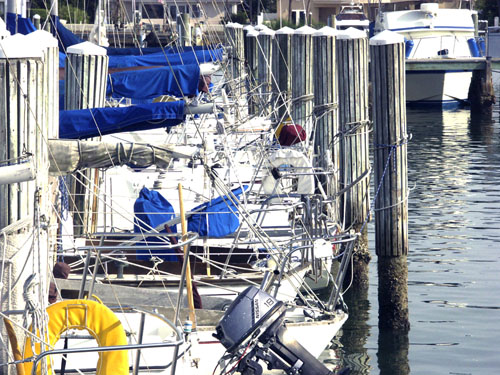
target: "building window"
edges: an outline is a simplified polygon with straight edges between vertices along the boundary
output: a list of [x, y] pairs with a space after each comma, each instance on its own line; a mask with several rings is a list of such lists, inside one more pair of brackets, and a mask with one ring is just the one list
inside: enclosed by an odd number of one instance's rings
[[201, 8], [199, 4], [195, 4], [193, 5], [192, 6], [192, 14], [194, 18], [198, 18], [202, 16], [202, 13]]
[[[297, 25], [304, 25], [306, 22], [306, 14], [305, 10], [292, 10], [292, 22]], [[313, 13], [309, 13], [309, 17], [311, 17]]]
[[169, 9], [170, 16], [172, 20], [175, 20], [178, 15], [186, 13], [189, 14], [189, 5], [171, 5]]
[[142, 7], [142, 13], [147, 20], [147, 18], [154, 19], [163, 19], [164, 15], [164, 9], [162, 4], [143, 4]]

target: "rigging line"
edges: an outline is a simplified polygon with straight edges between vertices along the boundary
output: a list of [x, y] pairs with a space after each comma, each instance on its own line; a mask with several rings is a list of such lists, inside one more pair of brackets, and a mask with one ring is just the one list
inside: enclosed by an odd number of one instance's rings
[[[78, 171], [82, 180], [86, 180], [89, 185], [92, 191], [90, 192], [91, 196], [97, 197], [100, 202], [103, 202], [106, 207], [110, 208], [113, 212], [118, 213], [121, 218], [127, 220], [130, 224], [134, 224], [134, 222], [124, 215], [124, 212], [129, 212], [128, 208], [120, 206], [113, 206], [100, 196], [107, 196], [106, 191], [102, 191], [102, 188], [94, 184], [94, 182], [82, 173]], [[160, 233], [139, 218], [135, 218], [133, 219], [138, 220], [141, 225], [147, 228], [148, 227], [153, 231]], [[78, 182], [85, 186], [84, 182], [76, 181], [78, 184]], [[98, 192], [94, 194], [94, 190]], [[140, 235], [138, 232], [136, 235]], [[116, 201], [114, 204], [116, 205]]]
[[[207, 281], [204, 281], [200, 279], [193, 279], [198, 284], [213, 287], [217, 289], [223, 290], [231, 292], [238, 294], [239, 292], [238, 290], [229, 288], [224, 286], [214, 284]], [[158, 269], [157, 272], [158, 276], [162, 276], [162, 275], [175, 278], [179, 280], [181, 275], [171, 273]], [[122, 262], [133, 266], [141, 269], [150, 270], [151, 268], [146, 266], [128, 261], [121, 260]], [[255, 285], [259, 285], [251, 280], [238, 274], [237, 278], [242, 280], [250, 284]], [[102, 257], [114, 260], [112, 256], [104, 254], [103, 253]], [[222, 269], [216, 264], [211, 264], [216, 268]], [[164, 288], [167, 289], [167, 286], [164, 284]], [[194, 252], [192, 255], [190, 256], [195, 256]], [[162, 279], [162, 284], [164, 282]], [[110, 275], [106, 273], [106, 275]]]
[[0, 311], [0, 317], [1, 317], [8, 320], [15, 326], [22, 331], [27, 335], [31, 337], [33, 342], [35, 340], [42, 344], [46, 345], [50, 348], [53, 349], [48, 342], [39, 337], [17, 322], [9, 317], [8, 315], [4, 314], [4, 312]]

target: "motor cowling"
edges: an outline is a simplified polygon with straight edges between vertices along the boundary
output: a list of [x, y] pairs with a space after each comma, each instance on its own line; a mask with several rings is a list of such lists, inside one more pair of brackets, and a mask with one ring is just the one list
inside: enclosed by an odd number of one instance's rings
[[262, 364], [266, 364], [268, 369], [281, 369], [291, 375], [331, 375], [330, 370], [304, 348], [290, 333], [285, 324], [286, 307], [283, 303], [256, 287], [251, 286], [238, 296], [233, 302], [217, 326], [215, 335], [226, 348], [229, 354], [233, 354], [251, 339], [257, 340], [249, 352], [241, 358], [238, 364], [238, 371], [244, 375], [261, 375], [263, 371]]

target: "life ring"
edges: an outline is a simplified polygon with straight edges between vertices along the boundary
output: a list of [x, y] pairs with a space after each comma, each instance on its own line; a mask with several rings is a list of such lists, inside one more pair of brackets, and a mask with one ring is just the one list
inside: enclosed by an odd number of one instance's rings
[[278, 185], [275, 189], [276, 183], [276, 179], [269, 170], [285, 165], [297, 168], [304, 168], [304, 172], [311, 174], [302, 174], [298, 176], [298, 181], [296, 190], [292, 193], [301, 194], [314, 194], [315, 186], [312, 165], [308, 158], [302, 153], [297, 150], [291, 149], [280, 149], [271, 155], [268, 161], [268, 172], [262, 179], [262, 187], [265, 194], [286, 194], [285, 190]]
[[[49, 333], [49, 344], [52, 348], [60, 338], [61, 334], [70, 329], [87, 330], [94, 338], [97, 342], [98, 346], [104, 346], [127, 345], [127, 340], [125, 331], [120, 321], [117, 317], [108, 307], [95, 301], [78, 299], [67, 300], [52, 304], [46, 310], [49, 317], [48, 329]], [[99, 352], [99, 358], [96, 368], [96, 375], [102, 375], [110, 374], [119, 375], [129, 375], [129, 368], [127, 350]], [[32, 343], [30, 338], [28, 337], [25, 342], [23, 357], [28, 358], [33, 356]], [[33, 363], [27, 361], [24, 365], [26, 374], [31, 374]], [[35, 352], [40, 353], [40, 343], [35, 343]], [[51, 368], [49, 362], [48, 366], [50, 375], [54, 373]], [[41, 364], [37, 369], [37, 374], [41, 374]]]

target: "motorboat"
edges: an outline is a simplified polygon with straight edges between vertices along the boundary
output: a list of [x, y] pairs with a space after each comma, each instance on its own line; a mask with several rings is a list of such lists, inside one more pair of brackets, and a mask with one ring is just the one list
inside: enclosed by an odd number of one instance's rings
[[351, 5], [342, 6], [340, 12], [335, 17], [335, 27], [339, 30], [343, 30], [347, 29], [351, 27], [365, 31], [368, 35], [369, 27], [370, 23], [364, 12], [362, 5], [358, 3], [358, 5], [351, 1]]
[[[389, 30], [403, 35], [406, 40], [406, 60], [425, 62], [427, 60], [442, 59], [467, 59], [481, 56], [481, 51], [475, 38], [473, 16], [478, 12], [468, 9], [448, 9], [440, 8], [438, 3], [422, 3], [419, 10], [413, 10], [381, 12], [377, 15], [374, 32], [379, 33], [385, 30]], [[435, 105], [448, 107], [467, 104], [469, 87], [473, 71], [455, 70], [432, 70], [430, 71], [407, 71], [406, 78], [406, 100], [409, 105]]]

